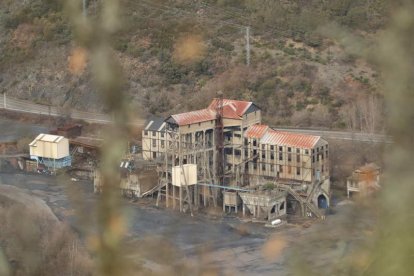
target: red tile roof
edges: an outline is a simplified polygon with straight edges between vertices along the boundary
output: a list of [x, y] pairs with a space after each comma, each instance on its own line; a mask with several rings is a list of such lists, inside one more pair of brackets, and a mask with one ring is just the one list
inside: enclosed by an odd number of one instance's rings
[[311, 149], [316, 145], [320, 138], [320, 136], [316, 136], [296, 133], [288, 132], [274, 130], [270, 130], [261, 138], [261, 143], [265, 144], [269, 144], [289, 146], [299, 148], [306, 148]]
[[266, 132], [269, 128], [267, 125], [263, 125], [258, 124], [254, 125], [253, 125], [248, 128], [245, 133], [245, 137], [252, 138], [262, 138], [262, 137]]
[[201, 109], [203, 110], [192, 111], [184, 113], [172, 115], [171, 117], [176, 121], [178, 125], [186, 125], [191, 124], [208, 121], [215, 120], [216, 116], [215, 111], [208, 109]]
[[[214, 99], [211, 103], [208, 108], [200, 110], [177, 114], [171, 116], [177, 123], [179, 125], [185, 125], [208, 121], [216, 119], [216, 109], [218, 105], [218, 99]], [[233, 100], [223, 99], [223, 117], [230, 119], [240, 119], [252, 104], [252, 102], [240, 101]]]
[[316, 136], [296, 133], [274, 130], [265, 125], [253, 125], [248, 128], [244, 135], [247, 138], [259, 138], [261, 144], [267, 144], [276, 145], [289, 146], [299, 148], [306, 148], [311, 149], [316, 145], [320, 138], [320, 136]]
[[[252, 102], [244, 101], [233, 100], [227, 99], [223, 99], [223, 110], [227, 106], [231, 107], [239, 117], [243, 116], [244, 114], [247, 110], [252, 104]], [[219, 101], [219, 99], [215, 98], [211, 103], [208, 108], [211, 109], [215, 110], [217, 108]]]

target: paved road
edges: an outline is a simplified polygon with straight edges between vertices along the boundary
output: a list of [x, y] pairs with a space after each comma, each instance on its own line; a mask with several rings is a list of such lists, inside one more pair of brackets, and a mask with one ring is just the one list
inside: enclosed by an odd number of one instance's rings
[[311, 135], [320, 136], [326, 139], [343, 140], [351, 140], [364, 142], [379, 143], [392, 143], [392, 137], [382, 134], [375, 134], [359, 132], [345, 131], [318, 130], [314, 129], [305, 129], [283, 128], [279, 128], [275, 127], [275, 129], [280, 130], [292, 132], [302, 133]]
[[[34, 103], [29, 101], [13, 98], [9, 96], [2, 95], [0, 98], [0, 109], [4, 109], [14, 111], [36, 114], [58, 117], [62, 117], [69, 116], [70, 118], [82, 120], [87, 122], [92, 123], [108, 124], [113, 122], [111, 116], [107, 114], [102, 114], [90, 112], [81, 111], [73, 109], [65, 109], [60, 107], [50, 106], [39, 104]], [[137, 126], [142, 126], [145, 124], [145, 120], [137, 119], [130, 123]]]

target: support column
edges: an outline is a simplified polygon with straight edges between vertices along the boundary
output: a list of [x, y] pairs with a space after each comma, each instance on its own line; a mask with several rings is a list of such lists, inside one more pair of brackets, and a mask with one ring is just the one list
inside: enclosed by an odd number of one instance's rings
[[183, 212], [183, 197], [182, 199], [183, 194], [182, 190], [182, 186], [180, 184], [179, 189], [179, 204], [180, 212]]
[[174, 211], [176, 207], [176, 190], [175, 192], [176, 188], [174, 185], [172, 185], [173, 195], [172, 194], [173, 198], [173, 207]]

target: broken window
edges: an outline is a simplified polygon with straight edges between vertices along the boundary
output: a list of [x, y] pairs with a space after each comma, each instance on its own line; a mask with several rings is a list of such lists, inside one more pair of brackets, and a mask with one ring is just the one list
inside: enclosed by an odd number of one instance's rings
[[291, 162], [292, 157], [291, 159], [291, 153], [288, 153], [288, 162]]
[[305, 151], [306, 156], [307, 155], [309, 154], [309, 150], [307, 148]]
[[296, 173], [299, 177], [300, 173], [300, 167], [297, 167], [296, 169]]
[[279, 208], [279, 210], [284, 210], [285, 206], [285, 202], [282, 202]]
[[155, 159], [157, 157], [157, 153], [155, 152], [153, 152], [153, 158]]
[[148, 131], [144, 131], [144, 136], [148, 136]]
[[256, 139], [253, 139], [253, 146], [256, 146], [257, 144]]
[[274, 150], [274, 146], [272, 144], [270, 147], [270, 150], [274, 151], [272, 150]]
[[237, 149], [236, 150], [235, 148], [234, 153], [236, 156], [240, 156], [241, 154], [241, 150]]
[[270, 157], [271, 160], [274, 160], [274, 152], [271, 152]]
[[292, 152], [291, 147], [288, 147], [288, 152]]

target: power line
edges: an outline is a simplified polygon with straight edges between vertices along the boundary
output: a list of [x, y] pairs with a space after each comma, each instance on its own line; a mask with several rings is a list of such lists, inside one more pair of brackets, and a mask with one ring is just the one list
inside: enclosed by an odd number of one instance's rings
[[[244, 20], [249, 20], [251, 19], [247, 17], [243, 14], [238, 12], [226, 10], [222, 9], [221, 11], [220, 9], [220, 13], [224, 14], [228, 16]], [[216, 8], [203, 1], [202, 6], [211, 10], [216, 10]]]
[[[189, 15], [193, 17], [196, 15], [192, 12], [187, 11], [185, 10], [170, 6], [163, 5], [159, 5], [145, 0], [140, 0], [142, 1], [136, 3], [138, 4], [141, 2], [142, 2], [146, 4], [157, 9], [162, 10], [166, 12], [171, 12], [171, 10], [174, 10], [179, 12], [183, 14]], [[216, 19], [216, 21], [226, 25], [229, 25], [240, 28], [240, 29], [244, 29], [246, 27], [243, 25], [239, 24], [229, 21], [225, 21], [220, 19]], [[208, 21], [210, 21], [213, 19], [200, 15], [197, 17], [204, 19]], [[215, 24], [218, 22], [214, 22]]]

